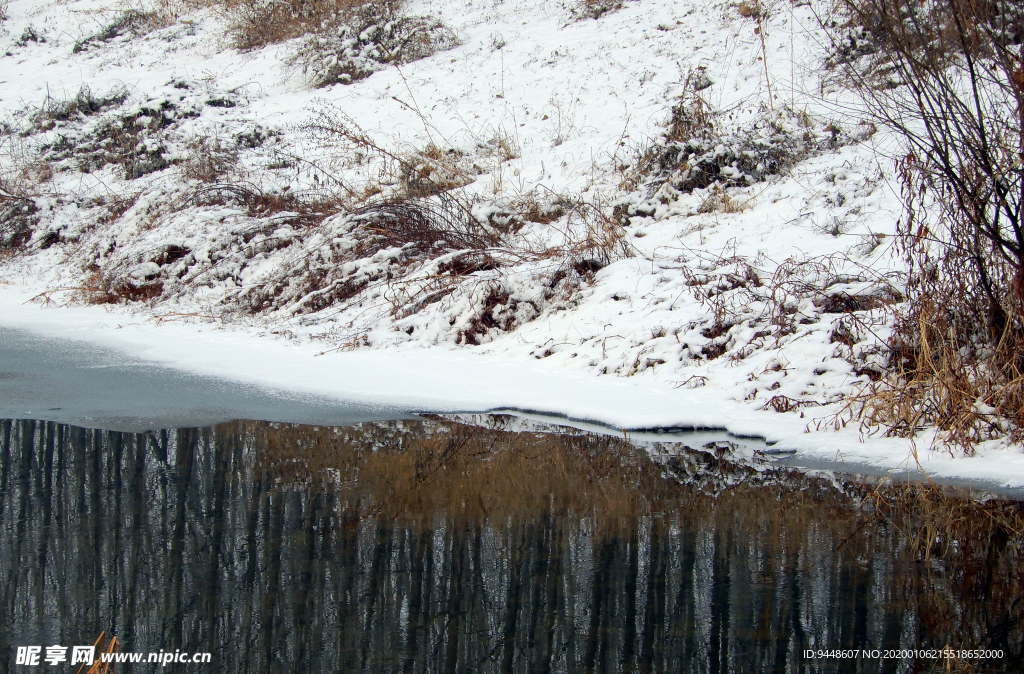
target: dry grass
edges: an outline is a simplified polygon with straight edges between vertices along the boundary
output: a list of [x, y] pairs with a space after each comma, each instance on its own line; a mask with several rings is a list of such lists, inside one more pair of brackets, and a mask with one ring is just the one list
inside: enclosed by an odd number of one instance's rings
[[1024, 72], [1021, 68], [1019, 44], [1024, 33], [1024, 12], [1019, 3], [1002, 0], [959, 0], [924, 4], [899, 0], [844, 1], [840, 3], [841, 28], [833, 33], [833, 64], [866, 99], [878, 123], [896, 131], [904, 145], [896, 162], [903, 189], [904, 215], [900, 222], [898, 242], [909, 269], [908, 302], [897, 315], [890, 347], [890, 375], [866, 391], [859, 419], [868, 427], [884, 427], [888, 435], [911, 436], [924, 427], [938, 427], [940, 443], [970, 452], [977, 442], [1000, 437], [1019, 443], [1024, 437], [1024, 173], [1019, 162], [1024, 133], [1020, 111], [1024, 102]]
[[144, 11], [136, 9], [130, 9], [120, 14], [117, 18], [97, 32], [82, 39], [75, 44], [72, 50], [73, 55], [87, 50], [95, 44], [107, 42], [122, 36], [128, 36], [137, 37], [155, 29], [169, 24], [171, 17], [166, 14]]
[[[877, 381], [871, 382], [857, 401], [859, 406], [851, 419], [858, 419], [867, 431], [884, 427], [886, 436], [911, 437], [928, 427], [937, 427], [940, 432], [937, 440], [946, 447], [957, 446], [970, 455], [976, 443], [1000, 438], [1019, 443], [1024, 432], [1024, 375], [1015, 364], [1021, 353], [1019, 345], [1000, 343], [995, 349], [972, 353], [974, 345], [960, 347], [949, 326], [947, 309], [934, 299], [918, 297], [902, 317], [902, 321], [917, 319], [917, 326], [901, 326], [893, 339], [892, 369]], [[915, 336], [916, 342], [908, 343], [900, 339], [907, 334]]]
[[622, 8], [624, 4], [623, 0], [575, 0], [569, 7], [569, 12], [571, 17], [577, 20], [588, 19], [598, 19], [606, 14]]
[[221, 182], [237, 168], [239, 154], [237, 149], [223, 141], [219, 136], [202, 135], [193, 137], [186, 145], [186, 156], [178, 167], [184, 178], [205, 183], [214, 183]]
[[732, 198], [721, 186], [716, 184], [710, 190], [696, 211], [699, 213], [738, 213], [743, 211], [747, 206], [747, 200], [737, 200]]
[[[223, 0], [223, 10], [228, 19], [228, 34], [233, 47], [242, 50], [255, 49], [309, 34], [329, 30], [348, 18], [353, 12], [370, 3], [366, 0]], [[385, 0], [377, 5], [398, 6], [399, 0]]]

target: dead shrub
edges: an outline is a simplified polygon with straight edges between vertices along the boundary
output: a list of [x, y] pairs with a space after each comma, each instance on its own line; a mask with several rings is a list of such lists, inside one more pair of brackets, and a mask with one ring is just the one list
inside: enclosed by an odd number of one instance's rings
[[479, 310], [467, 327], [459, 332], [456, 339], [457, 344], [478, 345], [484, 343], [493, 331], [510, 332], [518, 326], [535, 318], [540, 312], [532, 302], [520, 302], [498, 284], [488, 284], [484, 292], [482, 301], [475, 303]]
[[454, 46], [458, 43], [456, 35], [441, 23], [426, 17], [401, 15], [400, 11], [402, 3], [397, 1], [354, 3], [342, 17], [325, 23], [321, 29], [310, 32], [291, 58], [291, 63], [300, 68], [307, 79], [317, 88], [338, 84], [352, 84], [388, 66], [410, 63]]
[[606, 14], [617, 10], [623, 7], [623, 0], [575, 0], [569, 7], [569, 14], [574, 20], [591, 19], [598, 19]]
[[297, 38], [304, 38], [287, 60], [291, 65], [299, 68], [315, 88], [354, 83], [388, 66], [410, 63], [457, 44], [457, 36], [441, 23], [429, 18], [402, 14], [403, 0], [225, 0], [224, 5], [231, 45], [240, 50], [251, 50]]
[[874, 127], [864, 124], [848, 129], [816, 119], [805, 112], [786, 108], [771, 110], [763, 106], [759, 114], [742, 130], [727, 131], [721, 127], [719, 115], [713, 111], [702, 93], [711, 83], [701, 68], [687, 74], [679, 100], [673, 105], [661, 141], [637, 151], [636, 159], [621, 168], [624, 188], [634, 190], [619, 207], [625, 225], [633, 214], [646, 217], [655, 214], [659, 207], [674, 202], [682, 195], [709, 189], [697, 212], [733, 212], [744, 209], [745, 201], [735, 202], [725, 190], [731, 187], [745, 187], [783, 173], [800, 161], [812, 155], [864, 140], [874, 133]]
[[[785, 108], [774, 112], [765, 112], [742, 133], [719, 133], [704, 107], [681, 104], [674, 107], [664, 147], [659, 150], [655, 161], [657, 171], [677, 193], [687, 193], [710, 187], [746, 186], [780, 174], [814, 153], [832, 149], [855, 140], [830, 125], [815, 125], [801, 114]], [[669, 140], [691, 134], [686, 140]]]
[[[1024, 74], [1019, 47], [1024, 29], [1024, 12], [1019, 3], [1002, 0], [960, 0], [922, 4], [900, 0], [848, 1], [840, 5], [850, 24], [867, 29], [877, 53], [845, 65], [843, 72], [865, 97], [878, 122], [897, 132], [905, 145], [897, 166], [903, 187], [904, 215], [899, 224], [899, 243], [909, 269], [908, 301], [898, 315], [890, 343], [892, 372], [868, 392], [860, 419], [869, 427], [885, 426], [887, 434], [912, 436], [920, 427], [935, 426], [941, 431], [942, 442], [963, 447], [968, 453], [975, 442], [999, 436], [1018, 442], [1024, 438], [1024, 173], [1020, 160], [1024, 137], [1020, 112], [1024, 107]], [[832, 43], [842, 45], [843, 33], [836, 33]], [[884, 69], [885, 84], [876, 75]]]
[[25, 139], [10, 133], [2, 141], [6, 161], [0, 167], [0, 250], [13, 251], [22, 249], [30, 242], [39, 223], [39, 206], [35, 200], [47, 193], [44, 184], [52, 180], [53, 169], [50, 163], [37, 157], [31, 146]]
[[23, 248], [30, 240], [34, 230], [38, 223], [38, 207], [33, 200], [21, 197], [12, 197], [3, 192], [4, 187], [0, 186], [0, 250], [6, 250], [11, 251]]
[[147, 12], [132, 9], [124, 12], [98, 32], [82, 39], [75, 44], [72, 50], [74, 55], [88, 50], [99, 43], [105, 43], [122, 36], [138, 37], [162, 25], [162, 17], [152, 12]]
[[497, 236], [485, 230], [475, 218], [460, 204], [452, 198], [439, 195], [435, 200], [400, 200], [384, 202], [367, 206], [356, 212], [352, 218], [365, 230], [382, 236], [394, 245], [414, 244], [425, 251], [440, 250], [484, 249], [495, 245], [500, 241]]
[[[894, 274], [881, 274], [842, 255], [826, 256], [801, 261], [787, 260], [769, 272], [755, 266], [758, 261], [739, 256], [721, 257], [702, 251], [692, 251], [701, 261], [697, 269], [686, 267], [682, 272], [696, 299], [707, 308], [708, 317], [700, 334], [707, 341], [694, 352], [709, 360], [728, 354], [735, 359], [745, 358], [758, 349], [780, 344], [784, 338], [797, 332], [800, 326], [817, 323], [822, 315], [841, 313], [842, 317], [829, 335], [833, 343], [848, 343], [849, 348], [843, 355], [858, 369], [875, 366], [874, 353], [869, 349], [851, 348], [861, 340], [854, 337], [853, 330], [868, 332], [872, 324], [885, 318], [876, 310], [889, 308], [904, 299], [894, 284], [899, 280]], [[736, 341], [733, 328], [740, 325], [758, 329], [746, 343]]]
[[[314, 32], [325, 30], [340, 21], [357, 9], [368, 4], [367, 0], [224, 0], [223, 8], [228, 20], [228, 35], [233, 47], [243, 51], [263, 47]], [[397, 5], [399, 0], [385, 0], [381, 5]]]
[[[276, 271], [260, 287], [245, 291], [243, 298], [250, 310], [258, 312], [287, 307], [294, 314], [313, 313], [355, 297], [375, 284], [399, 284], [403, 271], [411, 265], [443, 257], [435, 275], [445, 275], [450, 279], [498, 267], [500, 263], [486, 252], [499, 241], [453, 199], [440, 195], [428, 200], [396, 200], [379, 202], [363, 206], [304, 243], [302, 253], [295, 256], [292, 263]], [[393, 290], [394, 314], [409, 315], [409, 307], [418, 304], [420, 309], [440, 298], [423, 299], [440, 289], [426, 290], [418, 288], [412, 292]]]
[[129, 96], [127, 89], [122, 86], [113, 88], [104, 96], [96, 96], [87, 84], [83, 84], [75, 95], [66, 99], [53, 98], [49, 95], [39, 110], [32, 115], [31, 119], [34, 129], [49, 130], [55, 127], [58, 122], [66, 122], [80, 118], [92, 116], [123, 105]]
[[222, 142], [219, 136], [197, 136], [186, 143], [186, 155], [179, 167], [184, 177], [190, 180], [195, 180], [206, 183], [212, 183], [221, 181], [236, 168], [239, 157], [237, 149]]
[[265, 190], [252, 183], [235, 182], [209, 185], [196, 190], [188, 200], [188, 204], [216, 205], [233, 204], [242, 207], [248, 216], [255, 219], [264, 219], [271, 216], [286, 216], [276, 218], [273, 225], [284, 224], [296, 225], [306, 228], [320, 224], [326, 218], [342, 210], [342, 205], [332, 194], [318, 191], [300, 192], [273, 190]]
[[830, 31], [830, 54], [825, 64], [828, 69], [838, 68], [854, 76], [853, 80], [858, 86], [864, 81], [870, 82], [871, 86], [886, 89], [908, 83], [905, 78], [908, 73], [899, 62], [901, 52], [905, 55], [914, 54], [919, 66], [929, 68], [957, 67], [958, 60], [964, 56], [974, 59], [1003, 59], [1006, 46], [1019, 45], [1024, 38], [1024, 9], [1017, 3], [1004, 0], [948, 0], [944, 2], [921, 3], [902, 0], [872, 0], [865, 2], [838, 0], [826, 26]]

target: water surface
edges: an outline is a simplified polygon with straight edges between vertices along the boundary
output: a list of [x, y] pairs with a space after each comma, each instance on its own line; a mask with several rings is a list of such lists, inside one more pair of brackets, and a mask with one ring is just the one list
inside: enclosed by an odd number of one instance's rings
[[131, 672], [883, 672], [944, 671], [946, 663], [911, 658], [834, 661], [803, 657], [806, 648], [900, 649], [946, 646], [1003, 649], [1004, 658], [974, 664], [974, 671], [1022, 671], [1021, 537], [994, 522], [1022, 523], [1017, 506], [990, 504], [981, 510], [956, 510], [959, 524], [945, 523], [925, 501], [876, 496], [864, 487], [730, 462], [727, 444], [689, 450], [666, 444], [639, 448], [616, 438], [582, 433], [508, 432], [496, 416], [486, 429], [445, 419], [376, 422], [338, 428], [255, 422], [138, 433], [95, 430], [32, 420], [0, 421], [0, 661], [11, 664], [17, 645], [92, 643], [101, 630], [116, 634], [126, 651], [211, 651], [213, 665], [125, 666]]
[[136, 358], [119, 351], [66, 339], [51, 338], [25, 331], [0, 327], [0, 418], [45, 419], [95, 428], [138, 431], [179, 426], [204, 426], [240, 418], [316, 424], [342, 425], [371, 420], [411, 418], [405, 409], [284, 391], [185, 372]]

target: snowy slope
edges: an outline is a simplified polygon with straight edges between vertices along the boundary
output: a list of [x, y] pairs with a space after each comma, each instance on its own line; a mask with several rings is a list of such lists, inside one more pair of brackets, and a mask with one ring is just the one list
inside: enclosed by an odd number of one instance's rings
[[[567, 6], [545, 0], [411, 0], [406, 12], [442, 21], [459, 42], [421, 60], [381, 70], [354, 84], [315, 89], [294, 58], [301, 39], [243, 53], [230, 47], [223, 16], [209, 7], [161, 19], [108, 40], [93, 39], [132, 8], [90, 1], [52, 2], [14, 0], [0, 29], [0, 105], [7, 133], [2, 150], [4, 178], [32, 198], [7, 207], [5, 218], [22, 226], [22, 248], [0, 262], [6, 324], [47, 324], [31, 312], [126, 294], [136, 301], [81, 311], [82, 338], [103, 340], [104, 309], [135, 323], [147, 319], [191, 333], [196, 352], [212, 326], [237, 332], [236, 349], [284, 336], [305, 359], [314, 351], [350, 364], [348, 350], [378, 351], [359, 368], [395, 359], [425, 364], [407, 392], [393, 394], [428, 408], [430, 374], [461, 362], [515, 364], [546, 375], [518, 377], [476, 364], [463, 385], [506, 375], [508, 384], [474, 398], [454, 376], [435, 389], [439, 409], [529, 408], [631, 427], [708, 424], [784, 440], [805, 452], [834, 456], [861, 443], [856, 429], [814, 430], [844, 421], [844, 402], [885, 366], [886, 317], [881, 308], [899, 299], [898, 262], [889, 245], [901, 210], [891, 162], [895, 140], [863, 122], [864, 113], [823, 67], [828, 54], [814, 3], [765, 3], [767, 18], [759, 23], [726, 2], [635, 0], [596, 19], [576, 20]], [[414, 159], [451, 185], [489, 245], [468, 251], [449, 240], [430, 247], [367, 239], [365, 222], [350, 214], [410, 187], [389, 158]], [[751, 172], [707, 187], [685, 188], [685, 165], [657, 171], [639, 158], [660, 156], [673, 107], [696, 91], [715, 113], [717, 147], [700, 147], [698, 153], [754, 152]], [[999, 461], [1020, 449], [991, 446], [941, 469], [949, 474], [1000, 476]], [[910, 442], [871, 438], [860, 460], [894, 466], [908, 459]], [[605, 379], [630, 380], [586, 404], [565, 400]], [[327, 389], [308, 380], [323, 366], [295, 364], [297, 387]], [[402, 377], [391, 372], [367, 394], [385, 398]], [[764, 164], [779, 147], [787, 150], [776, 171]], [[658, 412], [650, 415], [647, 388], [658, 391]], [[13, 306], [45, 290], [32, 310]], [[266, 377], [287, 385], [287, 373], [269, 368]], [[557, 396], [538, 389], [565, 377]], [[187, 368], [189, 359], [149, 353]], [[343, 124], [349, 136], [322, 133]]]

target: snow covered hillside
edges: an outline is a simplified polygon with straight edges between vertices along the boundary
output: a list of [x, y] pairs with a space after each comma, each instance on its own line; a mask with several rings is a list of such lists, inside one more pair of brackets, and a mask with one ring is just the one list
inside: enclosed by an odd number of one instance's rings
[[39, 305], [106, 304], [157, 319], [253, 328], [330, 350], [389, 349], [408, 354], [438, 348], [545, 363], [553, 372], [575, 369], [599, 377], [631, 377], [759, 410], [766, 428], [782, 415], [825, 433], [851, 419], [847, 401], [887, 367], [888, 308], [901, 301], [900, 264], [890, 245], [902, 208], [892, 160], [897, 141], [875, 126], [827, 65], [831, 56], [820, 20], [825, 4], [661, 0], [561, 3], [544, 0], [411, 0], [404, 6], [360, 13], [328, 30], [241, 49], [236, 16], [216, 4], [184, 9], [93, 0], [12, 0], [0, 29], [0, 108], [3, 127], [0, 289], [34, 295]]

